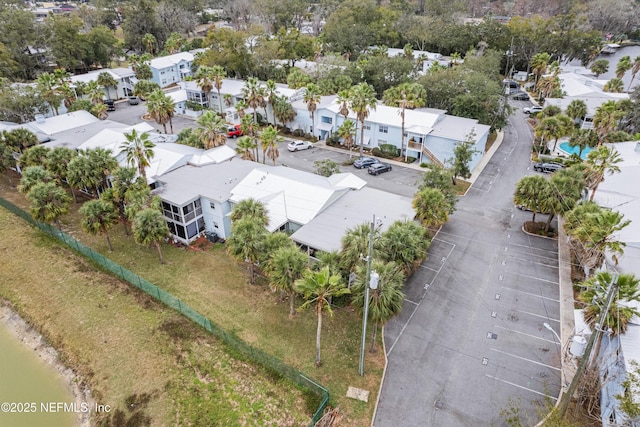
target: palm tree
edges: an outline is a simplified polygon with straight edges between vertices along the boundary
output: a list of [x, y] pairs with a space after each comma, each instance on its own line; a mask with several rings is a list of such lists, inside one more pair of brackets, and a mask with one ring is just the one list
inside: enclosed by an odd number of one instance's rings
[[257, 78], [253, 77], [249, 77], [245, 83], [245, 85], [242, 90], [245, 101], [249, 107], [253, 109], [253, 118], [255, 123], [258, 123], [257, 116], [257, 109], [259, 105], [260, 100], [259, 99], [260, 96], [259, 91], [260, 85]]
[[100, 187], [104, 189], [108, 187], [108, 178], [113, 170], [114, 170], [118, 167], [118, 163], [110, 149], [95, 148], [93, 149], [86, 150], [85, 155], [88, 157], [91, 167], [99, 181], [96, 187], [96, 194], [99, 195]]
[[401, 152], [405, 152], [405, 162], [408, 155], [405, 146], [405, 113], [406, 109], [413, 109], [426, 105], [426, 90], [420, 83], [403, 83], [398, 86], [388, 89], [383, 96], [383, 103], [400, 108], [399, 114], [400, 114], [402, 120], [401, 129]]
[[355, 113], [358, 121], [360, 121], [361, 127], [360, 150], [360, 156], [363, 156], [364, 132], [364, 123], [369, 114], [369, 110], [375, 110], [377, 105], [377, 101], [373, 87], [366, 83], [360, 83], [351, 88], [349, 98], [349, 109]]
[[98, 84], [97, 82], [92, 80], [86, 84], [85, 92], [89, 99], [93, 104], [102, 104], [105, 95], [103, 87]]
[[430, 240], [426, 229], [414, 221], [395, 221], [381, 236], [379, 241], [380, 251], [380, 255], [383, 260], [388, 262], [392, 261], [398, 264], [406, 275], [411, 274], [420, 264], [427, 254], [427, 250], [430, 244]]
[[617, 336], [626, 332], [628, 324], [634, 316], [640, 316], [640, 312], [630, 303], [640, 302], [640, 289], [638, 285], [640, 280], [631, 274], [623, 274], [617, 277], [617, 290], [614, 294], [611, 305], [603, 320], [602, 325], [596, 325], [601, 311], [607, 305], [607, 297], [610, 288], [616, 278], [608, 271], [603, 271], [595, 274], [579, 285], [582, 289], [578, 296], [578, 300], [584, 304], [583, 316], [586, 322], [592, 329], [599, 328], [611, 331], [612, 335]]
[[66, 147], [59, 146], [52, 149], [47, 156], [47, 168], [55, 178], [59, 185], [68, 185], [71, 191], [74, 203], [77, 201], [74, 189], [69, 184], [67, 180], [68, 172], [68, 165], [74, 158], [78, 156], [78, 151]]
[[627, 91], [628, 92], [630, 91], [632, 84], [636, 76], [640, 71], [640, 56], [637, 56], [634, 60], [632, 64], [631, 73], [632, 71], [632, 77], [628, 86]]
[[240, 153], [242, 159], [245, 160], [255, 161], [255, 157], [252, 150], [255, 150], [256, 146], [252, 138], [248, 136], [242, 136], [237, 140], [236, 145], [236, 152]]
[[121, 144], [120, 148], [126, 155], [127, 162], [130, 166], [135, 167], [146, 182], [147, 180], [145, 168], [150, 166], [150, 161], [154, 155], [153, 147], [156, 145], [149, 139], [149, 133], [145, 132], [140, 135], [136, 129], [133, 129], [124, 135], [128, 142]]
[[262, 202], [249, 198], [250, 199], [245, 199], [237, 203], [233, 208], [229, 216], [232, 222], [235, 222], [245, 218], [253, 218], [257, 219], [259, 224], [263, 226], [267, 226], [269, 222], [268, 212]]
[[609, 62], [605, 59], [601, 59], [599, 60], [594, 61], [590, 68], [591, 72], [598, 78], [601, 74], [606, 74], [609, 68]]
[[87, 191], [98, 188], [102, 180], [102, 176], [95, 171], [89, 158], [83, 151], [81, 154], [73, 158], [68, 164], [67, 177], [68, 182], [71, 187], [74, 188]]
[[275, 96], [272, 104], [274, 115], [274, 122], [279, 122], [286, 127], [288, 123], [296, 117], [297, 113], [293, 108], [291, 104], [287, 98], [283, 96]]
[[611, 175], [620, 172], [620, 168], [617, 164], [623, 161], [618, 151], [607, 146], [603, 145], [588, 153], [585, 164], [587, 168], [587, 184], [592, 191], [589, 201], [593, 201], [595, 194], [600, 183], [604, 180], [605, 174]]
[[562, 125], [561, 121], [556, 117], [552, 116], [553, 117], [546, 117], [540, 121], [540, 122], [536, 127], [536, 135], [540, 137], [543, 147], [547, 140], [552, 139], [554, 140], [553, 152], [556, 150], [557, 140], [564, 135], [566, 131]]
[[[113, 173], [111, 179], [111, 187], [105, 190], [100, 198], [111, 203], [112, 203], [124, 227], [125, 235], [131, 235], [128, 226], [127, 227], [128, 220], [125, 209], [125, 200], [128, 192], [133, 189], [136, 183], [136, 169], [129, 167], [118, 167]], [[141, 183], [146, 187], [146, 182]]]
[[628, 56], [621, 57], [616, 67], [616, 76], [618, 79], [622, 79], [626, 73], [627, 71], [631, 69], [633, 65], [632, 64], [630, 56], [626, 55]]
[[[211, 103], [211, 92], [214, 86], [213, 77], [213, 72], [212, 67], [201, 65], [196, 72], [194, 78], [202, 91], [206, 93], [207, 97], [207, 101], [209, 108], [212, 108]], [[220, 112], [222, 113], [222, 108]]]
[[49, 171], [44, 168], [46, 167], [37, 165], [38, 166], [29, 166], [23, 169], [21, 177], [20, 182], [17, 188], [21, 193], [28, 194], [32, 188], [38, 184], [43, 183], [49, 182], [53, 181], [53, 177]]
[[107, 89], [107, 94], [110, 99], [115, 99], [110, 96], [109, 88], [114, 87], [117, 91], [118, 82], [110, 73], [106, 72], [101, 72], [98, 76], [97, 80], [97, 84]]
[[118, 222], [118, 215], [115, 210], [113, 204], [103, 200], [97, 199], [99, 200], [92, 200], [84, 203], [80, 210], [82, 217], [82, 226], [84, 230], [93, 235], [102, 234], [105, 236], [108, 246], [109, 252], [113, 251], [112, 245], [108, 233], [109, 229]]
[[524, 176], [516, 185], [514, 196], [514, 203], [532, 212], [532, 222], [535, 223], [536, 217], [536, 213], [541, 211], [544, 197], [548, 192], [549, 181], [548, 181], [540, 175]]
[[0, 140], [3, 140], [6, 145], [14, 151], [18, 153], [24, 153], [28, 149], [37, 145], [38, 143], [38, 139], [34, 133], [24, 128], [16, 128], [9, 131], [2, 131]]
[[[273, 125], [276, 126], [275, 109], [275, 104], [278, 97], [277, 88], [276, 83], [272, 80], [268, 80], [266, 83], [265, 90], [266, 98], [267, 102], [271, 107], [274, 114], [274, 118]], [[268, 116], [266, 117], [268, 124], [269, 122]]]
[[20, 167], [23, 168], [30, 166], [45, 166], [46, 168], [48, 155], [50, 151], [48, 147], [41, 145], [35, 145], [25, 150], [21, 155], [18, 160]]
[[345, 147], [349, 150], [349, 155], [351, 159], [351, 150], [354, 142], [354, 138], [356, 134], [356, 124], [351, 120], [347, 118], [340, 126], [337, 131], [338, 136], [343, 139], [343, 143]]
[[224, 119], [212, 111], [206, 111], [197, 119], [197, 123], [202, 127], [196, 129], [196, 135], [202, 142], [206, 149], [224, 145], [226, 143], [228, 126]]
[[258, 262], [262, 253], [262, 244], [267, 232], [259, 218], [250, 216], [247, 216], [237, 220], [233, 220], [232, 227], [232, 234], [227, 243], [227, 249], [230, 255], [239, 261], [243, 261], [247, 263], [249, 268], [250, 283], [253, 284], [255, 279], [254, 265]]
[[551, 59], [550, 55], [546, 52], [542, 52], [534, 55], [531, 59], [530, 64], [532, 71], [535, 76], [535, 84], [537, 88], [538, 81], [542, 75], [546, 72], [548, 66]]
[[350, 91], [348, 90], [341, 90], [340, 92], [339, 90], [337, 97], [337, 101], [340, 106], [339, 112], [346, 120], [349, 114]]
[[545, 228], [545, 232], [549, 231], [551, 222], [555, 215], [563, 215], [567, 212], [573, 209], [581, 198], [583, 189], [585, 185], [583, 170], [579, 165], [569, 168], [561, 169], [552, 175], [546, 188], [546, 192], [542, 197], [540, 209], [544, 212], [548, 213], [548, 217]]
[[59, 82], [55, 75], [50, 73], [45, 72], [38, 76], [36, 83], [38, 90], [43, 98], [54, 112], [57, 116], [59, 107], [64, 97], [58, 89]]
[[166, 124], [170, 124], [171, 133], [173, 133], [172, 120], [175, 113], [175, 104], [173, 100], [161, 90], [157, 90], [150, 94], [147, 105], [148, 113], [157, 123], [162, 125], [166, 135], [167, 131]]
[[69, 205], [71, 200], [67, 193], [53, 182], [42, 182], [32, 187], [27, 196], [31, 203], [30, 210], [33, 217], [37, 220], [47, 223], [55, 223], [61, 231], [60, 217], [68, 212]]
[[220, 114], [223, 114], [222, 100], [221, 93], [221, 89], [223, 85], [223, 81], [226, 77], [226, 71], [222, 66], [218, 65], [214, 65], [210, 70], [210, 75], [213, 83], [213, 87], [215, 87], [217, 91], [219, 106], [220, 110]]
[[300, 279], [307, 267], [308, 257], [294, 245], [287, 245], [276, 250], [270, 254], [270, 258], [267, 265], [267, 270], [272, 286], [280, 291], [288, 293], [289, 297], [289, 318], [293, 318], [295, 311], [295, 294], [296, 296], [295, 284], [296, 280]]
[[589, 147], [591, 148], [595, 147], [598, 143], [598, 138], [596, 132], [591, 129], [577, 129], [571, 136], [568, 144], [572, 147], [579, 147], [579, 157], [582, 158], [582, 154], [585, 148]]
[[149, 54], [153, 55], [154, 51], [154, 46], [157, 42], [156, 38], [153, 34], [149, 33], [146, 33], [142, 38], [142, 42], [146, 47]]
[[424, 226], [430, 228], [436, 228], [448, 221], [450, 207], [442, 191], [434, 188], [425, 188], [416, 192], [412, 203], [416, 213], [416, 218], [421, 221]]
[[[343, 270], [350, 272], [354, 271], [358, 263], [362, 261], [362, 256], [368, 253], [369, 245], [369, 240], [371, 236], [371, 225], [368, 223], [364, 223], [347, 230], [341, 241], [341, 262]], [[373, 242], [374, 240], [374, 252], [378, 250], [376, 244], [381, 233], [379, 225], [374, 228]]]
[[255, 157], [256, 161], [259, 161], [258, 138], [258, 126], [251, 116], [245, 115], [241, 120], [241, 129], [243, 134], [248, 136], [252, 138], [255, 151]]
[[583, 100], [579, 99], [573, 99], [567, 107], [566, 111], [566, 115], [572, 119], [577, 125], [578, 120], [582, 120], [587, 114], [587, 108], [586, 104]]
[[260, 137], [263, 153], [263, 164], [267, 156], [272, 160], [274, 167], [276, 159], [279, 157], [279, 153], [278, 146], [279, 142], [283, 141], [283, 138], [278, 135], [278, 129], [274, 126], [268, 126], [261, 132]]
[[620, 78], [612, 78], [604, 85], [603, 90], [604, 92], [617, 93], [623, 92], [624, 89], [623, 82]]
[[602, 144], [605, 140], [608, 134], [616, 129], [618, 125], [618, 121], [621, 115], [616, 102], [614, 101], [607, 101], [597, 108], [594, 118], [594, 128], [595, 128], [599, 138], [599, 144]]
[[[393, 261], [389, 262], [385, 262], [376, 260], [372, 264], [372, 270], [379, 274], [378, 288], [370, 293], [370, 299], [368, 309], [368, 316], [373, 322], [372, 340], [370, 349], [371, 353], [374, 349], [377, 332], [379, 325], [383, 326], [389, 320], [402, 311], [405, 295], [402, 290], [405, 280], [405, 275], [401, 267]], [[351, 287], [353, 306], [361, 317], [364, 313], [367, 282], [366, 265], [359, 265], [356, 270], [356, 278]]]
[[303, 96], [303, 100], [306, 104], [308, 111], [310, 112], [312, 124], [312, 134], [314, 137], [316, 132], [315, 119], [315, 112], [317, 107], [317, 103], [320, 102], [321, 98], [318, 86], [310, 82], [305, 89], [305, 92]]
[[108, 117], [108, 112], [107, 107], [105, 104], [99, 103], [101, 104], [96, 104], [92, 106], [90, 112], [96, 117], [101, 120], [106, 120]]
[[320, 367], [322, 363], [320, 355], [320, 351], [323, 309], [325, 310], [332, 316], [333, 312], [329, 303], [330, 298], [339, 296], [350, 293], [350, 290], [346, 288], [339, 275], [331, 275], [328, 267], [325, 267], [319, 271], [307, 270], [303, 277], [295, 282], [295, 288], [297, 292], [303, 295], [305, 301], [300, 308], [301, 311], [313, 304], [318, 320], [316, 338], [315, 367]]
[[167, 223], [162, 214], [158, 209], [152, 208], [146, 208], [137, 213], [134, 218], [132, 226], [132, 230], [135, 241], [146, 246], [154, 245], [157, 250], [161, 264], [165, 264], [163, 257], [160, 243], [169, 235], [169, 231]]

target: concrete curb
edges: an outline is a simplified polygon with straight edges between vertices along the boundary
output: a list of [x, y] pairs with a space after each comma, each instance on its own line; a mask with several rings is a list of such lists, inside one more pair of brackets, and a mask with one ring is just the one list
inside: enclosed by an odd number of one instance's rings
[[501, 145], [504, 140], [504, 131], [497, 131], [497, 135], [496, 139], [489, 150], [485, 152], [481, 160], [472, 171], [471, 177], [466, 180], [473, 185], [493, 156], [498, 149]]
[[385, 362], [379, 388], [376, 401], [374, 408], [374, 412], [371, 421], [371, 427], [375, 427], [375, 419], [377, 412], [378, 407], [380, 400], [382, 388], [388, 364], [388, 360], [386, 350], [386, 346], [384, 338], [384, 325], [382, 328], [382, 343], [384, 355]]

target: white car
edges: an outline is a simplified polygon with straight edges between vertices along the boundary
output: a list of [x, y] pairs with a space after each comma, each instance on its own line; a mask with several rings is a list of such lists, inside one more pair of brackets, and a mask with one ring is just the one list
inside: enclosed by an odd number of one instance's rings
[[292, 141], [287, 145], [287, 149], [291, 152], [295, 152], [296, 151], [309, 149], [313, 148], [313, 144], [307, 141]]
[[523, 109], [523, 113], [531, 115], [536, 114], [542, 111], [544, 109], [540, 106], [531, 106], [533, 107], [528, 107]]

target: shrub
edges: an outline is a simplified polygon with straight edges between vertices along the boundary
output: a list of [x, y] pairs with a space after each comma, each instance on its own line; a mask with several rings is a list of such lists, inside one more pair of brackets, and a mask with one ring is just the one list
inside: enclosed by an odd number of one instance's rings
[[305, 134], [304, 130], [300, 129], [295, 129], [292, 133], [293, 136], [297, 137], [301, 137]]
[[389, 144], [381, 144], [379, 147], [382, 152], [392, 157], [397, 157], [400, 155], [400, 151], [395, 145]]

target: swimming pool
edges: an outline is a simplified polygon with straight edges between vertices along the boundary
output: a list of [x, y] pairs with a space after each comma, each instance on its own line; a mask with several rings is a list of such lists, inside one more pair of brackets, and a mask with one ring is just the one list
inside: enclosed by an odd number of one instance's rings
[[[573, 147], [570, 146], [568, 141], [564, 141], [559, 143], [558, 148], [562, 151], [568, 155], [575, 154], [577, 155], [581, 149], [577, 146]], [[586, 159], [588, 153], [594, 149], [590, 147], [585, 147], [582, 152], [581, 158]]]

